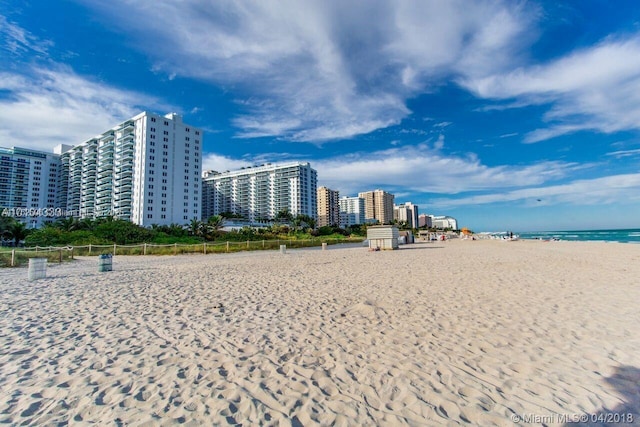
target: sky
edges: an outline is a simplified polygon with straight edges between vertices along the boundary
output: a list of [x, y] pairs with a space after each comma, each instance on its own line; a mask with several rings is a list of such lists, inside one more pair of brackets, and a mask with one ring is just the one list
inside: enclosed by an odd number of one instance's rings
[[634, 0], [534, 1], [434, 0], [318, 1], [144, 0], [0, 1], [0, 147], [16, 146], [48, 151], [60, 143], [76, 145], [143, 111], [183, 114], [185, 123], [204, 128], [204, 168], [222, 171], [269, 162], [309, 161], [318, 172], [318, 184], [339, 191], [341, 196], [355, 196], [358, 192], [382, 189], [394, 194], [396, 203], [413, 202], [421, 213], [454, 216], [460, 226], [477, 231], [523, 231], [640, 228], [640, 4]]

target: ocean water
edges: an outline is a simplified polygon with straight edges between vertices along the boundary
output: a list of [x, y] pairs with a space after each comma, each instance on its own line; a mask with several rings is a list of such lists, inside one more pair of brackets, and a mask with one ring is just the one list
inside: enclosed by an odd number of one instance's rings
[[611, 242], [634, 243], [640, 243], [640, 229], [621, 229], [619, 230], [593, 230], [571, 231], [556, 231], [534, 232], [522, 232], [518, 233], [521, 239], [543, 239], [541, 240], [557, 239], [563, 241], [602, 241]]

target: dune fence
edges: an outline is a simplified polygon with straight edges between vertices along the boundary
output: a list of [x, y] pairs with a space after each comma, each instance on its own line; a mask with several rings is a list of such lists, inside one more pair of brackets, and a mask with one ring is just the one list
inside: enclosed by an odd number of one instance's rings
[[76, 256], [96, 256], [105, 254], [118, 255], [163, 255], [227, 253], [244, 251], [265, 250], [278, 250], [282, 244], [291, 249], [310, 247], [318, 247], [325, 243], [329, 245], [344, 243], [353, 243], [362, 242], [364, 238], [347, 238], [343, 239], [312, 239], [300, 240], [292, 239], [232, 241], [222, 242], [206, 242], [195, 244], [156, 244], [146, 243], [127, 245], [92, 245], [32, 247], [14, 248], [1, 248], [0, 253], [0, 267], [17, 267], [27, 264], [30, 258], [47, 258], [49, 263], [60, 263], [71, 260]]

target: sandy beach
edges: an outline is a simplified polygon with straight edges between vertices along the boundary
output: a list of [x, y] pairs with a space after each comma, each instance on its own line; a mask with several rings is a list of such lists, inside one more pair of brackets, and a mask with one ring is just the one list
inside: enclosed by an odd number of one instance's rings
[[466, 241], [453, 241], [402, 246], [398, 251], [369, 252], [365, 247], [215, 255], [114, 257], [114, 272], [98, 273], [96, 256], [48, 268], [48, 278], [28, 283], [26, 269], [0, 269], [0, 423], [12, 425], [239, 425], [499, 425], [561, 425], [574, 420], [586, 425], [640, 425], [640, 245], [610, 243]]

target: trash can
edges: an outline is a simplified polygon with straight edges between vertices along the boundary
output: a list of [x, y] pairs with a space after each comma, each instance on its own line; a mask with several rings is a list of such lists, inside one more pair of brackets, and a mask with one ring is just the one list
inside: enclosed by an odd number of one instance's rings
[[280, 245], [280, 252], [284, 254], [286, 253], [286, 245]]
[[326, 250], [327, 248], [327, 244], [328, 243], [324, 242], [322, 244], [322, 250]]
[[99, 272], [103, 272], [112, 271], [112, 254], [103, 254], [98, 256], [98, 270]]
[[33, 280], [41, 279], [46, 277], [47, 258], [29, 258], [28, 276], [28, 280], [32, 281]]

